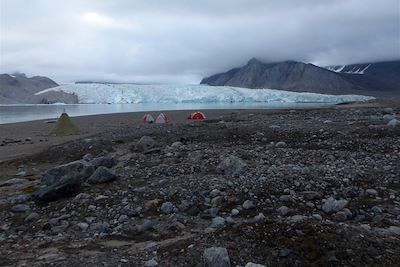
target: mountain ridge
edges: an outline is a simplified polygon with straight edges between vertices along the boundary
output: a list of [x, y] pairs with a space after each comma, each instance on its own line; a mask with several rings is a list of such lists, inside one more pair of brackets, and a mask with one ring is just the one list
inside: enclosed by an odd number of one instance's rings
[[349, 73], [337, 66], [333, 66], [324, 68], [312, 64], [290, 60], [270, 63], [265, 63], [255, 58], [251, 58], [244, 67], [234, 68], [226, 72], [218, 73], [202, 79], [201, 84], [205, 84], [219, 86], [223, 85], [250, 88], [267, 88], [300, 92], [300, 91], [307, 92], [331, 94], [369, 94], [373, 95], [392, 94], [400, 94], [400, 61], [395, 61], [357, 64], [366, 66], [350, 66], [356, 71]]

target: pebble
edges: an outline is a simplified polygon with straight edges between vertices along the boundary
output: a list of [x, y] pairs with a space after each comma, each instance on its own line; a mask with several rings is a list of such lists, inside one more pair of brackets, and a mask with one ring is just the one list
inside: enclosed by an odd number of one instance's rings
[[147, 267], [151, 267], [158, 266], [158, 262], [156, 260], [152, 259], [147, 261], [144, 263], [144, 266]]
[[278, 141], [275, 145], [276, 148], [283, 148], [287, 147], [287, 144], [285, 142], [281, 141], [279, 143]]
[[368, 189], [364, 192], [366, 192], [366, 194], [372, 197], [377, 197], [378, 195], [378, 191], [374, 189]]
[[252, 203], [254, 202], [250, 200], [246, 200], [242, 205], [243, 208], [247, 210], [247, 209], [251, 209], [255, 207], [254, 203]]
[[172, 202], [164, 202], [161, 206], [160, 210], [163, 212], [161, 213], [168, 214], [172, 213], [174, 207]]
[[237, 209], [232, 209], [231, 212], [232, 216], [237, 216], [239, 214], [239, 210]]
[[224, 226], [226, 221], [223, 217], [216, 217], [212, 219], [212, 222], [210, 226], [212, 228], [219, 228]]
[[34, 212], [31, 213], [25, 217], [24, 221], [27, 222], [35, 221], [36, 220], [40, 217], [38, 213]]
[[14, 212], [25, 212], [29, 210], [30, 210], [30, 206], [26, 204], [18, 204], [16, 205], [15, 205], [10, 209]]
[[231, 267], [230, 260], [227, 249], [223, 247], [210, 247], [212, 248], [207, 248], [205, 249], [203, 254], [204, 264], [205, 267]]
[[278, 210], [277, 210], [281, 216], [286, 216], [290, 211], [290, 209], [286, 206], [280, 206], [282, 207], [278, 208]]

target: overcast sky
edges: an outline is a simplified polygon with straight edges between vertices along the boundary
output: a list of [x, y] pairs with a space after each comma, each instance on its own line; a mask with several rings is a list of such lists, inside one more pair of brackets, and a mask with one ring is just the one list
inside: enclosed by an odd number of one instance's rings
[[400, 58], [400, 0], [277, 0], [142, 0], [0, 0], [1, 17], [0, 48], [0, 73], [19, 71], [32, 75], [45, 75], [59, 82], [70, 82], [78, 80], [110, 80], [124, 82], [147, 82], [198, 83], [202, 77], [243, 65], [253, 56], [267, 62], [291, 59], [322, 65], [356, 63]]

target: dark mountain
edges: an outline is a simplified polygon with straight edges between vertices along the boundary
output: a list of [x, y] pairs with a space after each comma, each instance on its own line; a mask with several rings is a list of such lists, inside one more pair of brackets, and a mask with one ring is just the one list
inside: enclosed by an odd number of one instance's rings
[[60, 92], [48, 94], [48, 93], [37, 96], [34, 94], [46, 89], [58, 86], [58, 84], [49, 78], [40, 76], [36, 76], [28, 78], [25, 74], [20, 73], [16, 73], [12, 75], [6, 74], [0, 74], [0, 104], [7, 104], [30, 103], [34, 104], [39, 103], [48, 103], [59, 102], [58, 99], [62, 99], [66, 98], [71, 101], [71, 98], [64, 93]]
[[392, 61], [372, 63], [355, 64], [349, 65], [335, 66], [331, 66], [325, 67], [341, 75], [345, 79], [363, 88], [363, 89], [373, 91], [377, 93], [388, 94], [400, 94], [400, 60]]
[[[308, 92], [332, 94], [365, 94], [376, 95], [384, 93], [399, 93], [399, 78], [400, 74], [399, 70], [398, 63], [380, 63], [375, 67], [373, 63], [367, 68], [368, 64], [360, 66], [354, 69], [360, 73], [364, 70], [363, 74], [359, 74], [341, 73], [336, 71], [340, 70], [338, 66], [333, 66], [328, 69], [319, 67], [312, 64], [307, 64], [302, 62], [288, 61], [273, 63], [264, 63], [254, 58], [241, 68], [236, 68], [224, 73], [214, 75], [203, 79], [200, 84], [216, 85], [220, 85], [250, 88], [269, 88], [300, 92]], [[397, 78], [392, 78], [397, 74]]]

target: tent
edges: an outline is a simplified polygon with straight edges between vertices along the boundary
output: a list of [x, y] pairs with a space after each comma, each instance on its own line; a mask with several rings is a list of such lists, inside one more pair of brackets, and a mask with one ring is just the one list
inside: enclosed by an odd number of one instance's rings
[[199, 112], [195, 112], [190, 114], [189, 115], [187, 118], [187, 119], [192, 120], [199, 120], [204, 119], [207, 117], [203, 114], [205, 113]]
[[50, 135], [61, 136], [65, 135], [78, 134], [80, 133], [80, 129], [73, 123], [67, 113], [63, 112], [61, 116], [58, 119], [54, 127], [49, 134]]
[[154, 117], [150, 114], [145, 114], [142, 119], [143, 121], [143, 123], [153, 123], [154, 121]]
[[166, 123], [170, 121], [170, 119], [168, 115], [163, 113], [160, 113], [157, 117], [155, 121], [155, 123]]

